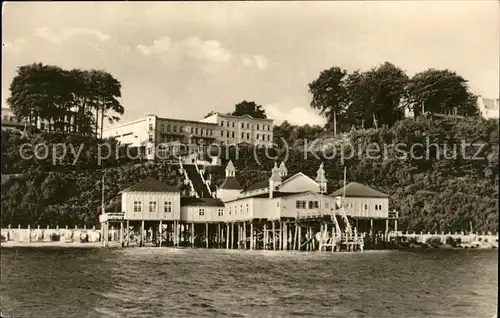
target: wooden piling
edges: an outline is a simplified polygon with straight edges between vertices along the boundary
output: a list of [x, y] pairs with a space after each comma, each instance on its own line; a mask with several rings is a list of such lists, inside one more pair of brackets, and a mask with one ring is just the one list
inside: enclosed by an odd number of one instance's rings
[[272, 224], [272, 240], [273, 250], [276, 250], [276, 237], [275, 226], [275, 222], [273, 219]]
[[299, 223], [298, 230], [298, 237], [297, 242], [298, 250], [301, 250], [302, 235], [301, 231], [302, 233], [302, 227]]
[[283, 250], [283, 224], [280, 220], [279, 222], [278, 239], [279, 240], [278, 247], [279, 250]]
[[209, 248], [209, 239], [208, 235], [209, 235], [208, 223], [205, 223], [205, 238], [206, 248]]
[[225, 225], [226, 225], [226, 239], [225, 237], [226, 245], [226, 249], [229, 249], [230, 245], [229, 246], [230, 240], [230, 226], [227, 222]]
[[250, 223], [250, 249], [253, 250], [254, 248], [254, 225], [252, 221]]
[[[144, 246], [144, 238], [145, 234], [144, 232], [145, 222], [143, 219], [141, 222], [141, 238], [140, 245], [141, 247]], [[106, 233], [106, 237], [107, 239], [107, 235]]]
[[267, 242], [268, 240], [267, 235], [268, 237], [267, 228], [267, 221], [266, 221], [263, 226], [263, 249], [266, 250], [267, 248]]
[[158, 229], [159, 237], [159, 247], [162, 247], [163, 232], [162, 229], [163, 229], [162, 220], [160, 220], [159, 223], [159, 231]]
[[247, 248], [246, 233], [246, 222], [243, 222], [243, 245], [244, 243], [243, 247], [244, 245], [243, 249], [246, 249]]
[[235, 248], [234, 247], [234, 224], [232, 221], [231, 226], [231, 249]]
[[120, 244], [123, 248], [124, 242], [124, 226], [123, 221], [120, 221], [120, 235], [119, 233], [120, 239]]

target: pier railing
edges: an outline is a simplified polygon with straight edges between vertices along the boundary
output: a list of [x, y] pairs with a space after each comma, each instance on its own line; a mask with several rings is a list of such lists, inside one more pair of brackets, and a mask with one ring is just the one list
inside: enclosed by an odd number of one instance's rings
[[397, 232], [392, 231], [388, 232], [388, 236], [389, 240], [395, 238], [407, 240], [413, 239], [421, 243], [425, 243], [431, 240], [438, 240], [444, 244], [450, 238], [456, 241], [459, 239], [462, 244], [467, 245], [478, 245], [490, 244], [493, 246], [498, 247], [498, 242], [499, 234], [490, 232], [469, 232], [467, 233], [463, 232], [447, 233], [443, 232], [439, 233], [423, 232], [417, 233], [413, 232], [413, 233], [399, 231]]

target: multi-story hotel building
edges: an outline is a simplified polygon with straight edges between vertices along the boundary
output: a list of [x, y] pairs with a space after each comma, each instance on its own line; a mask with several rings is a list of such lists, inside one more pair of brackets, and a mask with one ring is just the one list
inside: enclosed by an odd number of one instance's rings
[[270, 145], [273, 141], [273, 119], [255, 119], [248, 115], [238, 116], [216, 114], [199, 121], [194, 121], [159, 117], [155, 115], [148, 115], [143, 118], [130, 122], [113, 126], [103, 131], [103, 138], [114, 137], [122, 144], [134, 147], [144, 147], [146, 158], [151, 159], [155, 157], [166, 158], [170, 153], [175, 155], [185, 152], [190, 152], [187, 146], [218, 144], [236, 144], [244, 142], [256, 145]]
[[230, 144], [247, 143], [257, 145], [270, 145], [273, 141], [273, 119], [258, 119], [248, 115], [237, 116], [221, 114], [218, 113], [200, 120], [203, 122], [217, 124], [220, 128], [218, 136], [216, 136], [218, 141], [225, 144]]

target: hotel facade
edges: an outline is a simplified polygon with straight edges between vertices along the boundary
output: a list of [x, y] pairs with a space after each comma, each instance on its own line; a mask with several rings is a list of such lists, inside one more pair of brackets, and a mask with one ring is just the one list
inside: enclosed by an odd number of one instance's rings
[[226, 145], [245, 143], [262, 146], [267, 146], [273, 143], [273, 119], [257, 119], [248, 115], [238, 116], [215, 114], [199, 121], [194, 121], [161, 117], [152, 114], [140, 119], [110, 127], [103, 131], [103, 138], [116, 138], [121, 144], [133, 147], [144, 147], [146, 159], [165, 158], [170, 154], [176, 155], [191, 151], [189, 147], [195, 148], [202, 145], [209, 145], [213, 144]]

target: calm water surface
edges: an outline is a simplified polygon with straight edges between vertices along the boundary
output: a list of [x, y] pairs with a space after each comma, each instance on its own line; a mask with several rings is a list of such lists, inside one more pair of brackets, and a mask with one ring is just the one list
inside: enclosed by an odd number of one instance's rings
[[490, 317], [496, 312], [498, 279], [497, 274], [498, 254], [494, 251], [444, 251], [337, 253], [315, 253], [203, 250], [182, 250], [147, 248], [111, 249], [46, 248], [1, 248], [1, 304], [4, 315], [27, 317], [282, 317], [298, 316], [321, 317]]

